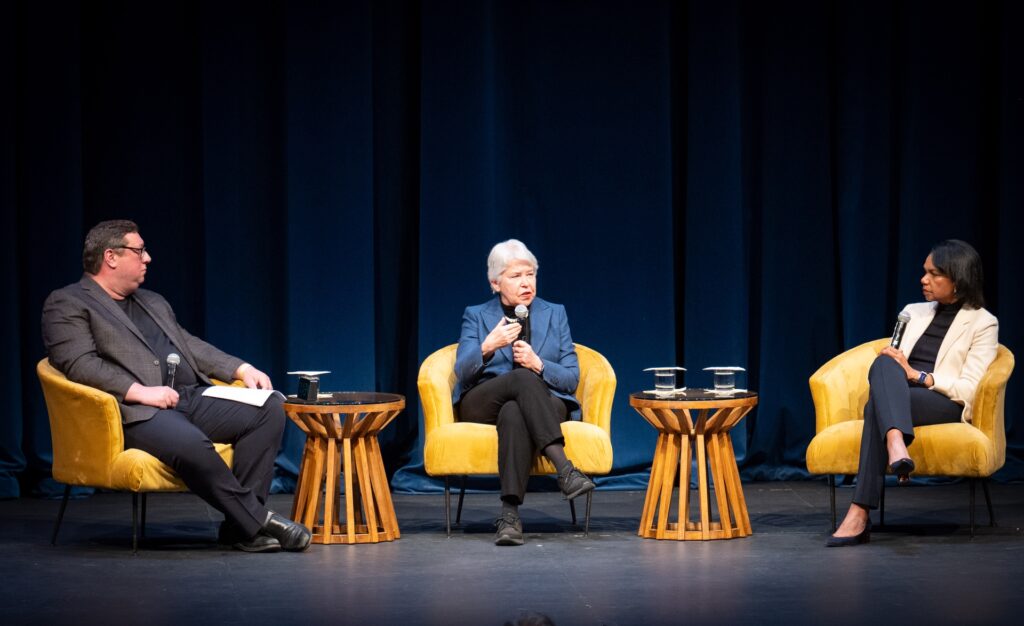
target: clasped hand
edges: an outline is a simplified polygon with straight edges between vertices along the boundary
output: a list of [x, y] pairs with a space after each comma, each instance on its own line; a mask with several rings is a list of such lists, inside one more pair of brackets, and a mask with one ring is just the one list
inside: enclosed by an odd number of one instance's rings
[[904, 370], [908, 380], [917, 380], [920, 373], [910, 367], [906, 357], [901, 351], [891, 346], [886, 346], [880, 353], [888, 356], [895, 360]]

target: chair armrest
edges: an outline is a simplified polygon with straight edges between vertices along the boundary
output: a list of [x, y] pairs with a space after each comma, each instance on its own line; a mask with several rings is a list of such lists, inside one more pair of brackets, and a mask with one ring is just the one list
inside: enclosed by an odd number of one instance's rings
[[580, 365], [581, 377], [575, 395], [581, 406], [582, 421], [593, 424], [610, 433], [611, 416], [617, 380], [613, 367], [602, 354], [581, 344], [575, 344]]
[[1005, 392], [1009, 377], [1015, 367], [1015, 357], [1005, 346], [1000, 345], [995, 359], [981, 379], [974, 398], [972, 413], [972, 424], [995, 442], [997, 450], [1005, 450], [1005, 427], [1004, 412]]
[[884, 346], [888, 344], [889, 339], [878, 339], [855, 347], [838, 355], [820, 367], [809, 379], [810, 389], [815, 408], [817, 433], [830, 426], [845, 421], [863, 418], [863, 408], [868, 398], [868, 385], [867, 374], [872, 362]]
[[37, 371], [42, 387], [49, 416], [53, 448], [53, 477], [61, 483], [101, 487], [110, 486], [110, 469], [114, 458], [125, 450], [119, 405], [115, 397], [103, 391], [68, 380], [44, 358], [37, 364]]
[[455, 382], [454, 366], [457, 345], [453, 344], [439, 350], [427, 357], [421, 365], [417, 381], [417, 385], [424, 417], [424, 435], [428, 434], [434, 429], [446, 424], [455, 423], [454, 409], [452, 403], [452, 394]]

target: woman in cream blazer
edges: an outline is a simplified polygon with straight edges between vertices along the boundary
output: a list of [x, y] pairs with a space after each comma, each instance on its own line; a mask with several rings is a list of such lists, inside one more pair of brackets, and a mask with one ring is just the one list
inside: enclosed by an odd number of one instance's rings
[[921, 286], [926, 302], [907, 305], [903, 312], [910, 317], [899, 349], [891, 346], [883, 349], [869, 370], [869, 396], [865, 409], [857, 483], [850, 508], [843, 522], [827, 542], [828, 547], [851, 546], [869, 542], [871, 528], [869, 511], [878, 507], [885, 471], [898, 475], [900, 484], [906, 483], [915, 466], [906, 448], [914, 439], [914, 426], [961, 421], [971, 422], [974, 397], [980, 380], [996, 356], [998, 345], [998, 320], [984, 308], [980, 255], [968, 244], [958, 240], [947, 240], [936, 245], [925, 260]]

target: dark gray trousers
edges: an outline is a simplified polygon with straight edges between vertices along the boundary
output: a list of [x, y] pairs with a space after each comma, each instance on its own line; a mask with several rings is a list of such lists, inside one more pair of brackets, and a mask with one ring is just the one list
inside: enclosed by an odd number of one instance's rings
[[[196, 393], [192, 398], [175, 409], [158, 411], [151, 419], [124, 425], [125, 447], [137, 448], [148, 452], [174, 469], [189, 489], [225, 515], [226, 519], [238, 526], [248, 536], [254, 536], [265, 523], [267, 515], [266, 503], [273, 476], [274, 462], [279, 449], [286, 418], [280, 397], [275, 394], [261, 407], [225, 400], [203, 397]], [[232, 444], [234, 448], [233, 467], [229, 469], [214, 449], [214, 442]]]
[[523, 503], [534, 455], [552, 443], [564, 443], [560, 425], [569, 416], [565, 401], [551, 394], [544, 380], [527, 368], [518, 368], [473, 387], [462, 396], [459, 405], [459, 421], [495, 424], [498, 432], [498, 460], [502, 499], [516, 505]]
[[856, 486], [852, 501], [869, 509], [878, 508], [882, 486], [888, 462], [888, 453], [885, 438], [889, 430], [895, 428], [903, 434], [905, 443], [909, 446], [914, 438], [913, 426], [959, 422], [964, 407], [936, 391], [910, 384], [902, 367], [891, 357], [879, 354], [869, 370], [869, 396], [864, 411], [864, 421]]

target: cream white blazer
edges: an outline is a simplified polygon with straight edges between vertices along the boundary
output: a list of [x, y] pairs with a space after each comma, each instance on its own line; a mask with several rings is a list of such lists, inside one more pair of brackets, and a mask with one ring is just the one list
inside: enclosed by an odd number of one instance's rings
[[[962, 308], [957, 314], [940, 346], [932, 374], [934, 385], [930, 388], [945, 395], [963, 406], [962, 421], [970, 423], [972, 415], [972, 404], [980, 380], [997, 355], [998, 341], [998, 319], [985, 309], [972, 309]], [[900, 349], [905, 355], [909, 356], [918, 340], [934, 318], [937, 306], [935, 302], [908, 304], [903, 310], [911, 316]]]

